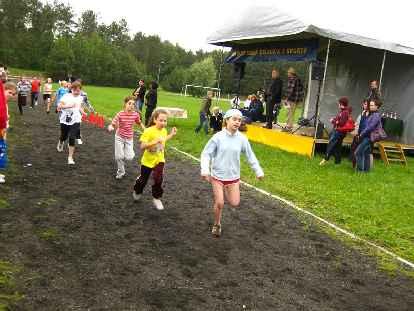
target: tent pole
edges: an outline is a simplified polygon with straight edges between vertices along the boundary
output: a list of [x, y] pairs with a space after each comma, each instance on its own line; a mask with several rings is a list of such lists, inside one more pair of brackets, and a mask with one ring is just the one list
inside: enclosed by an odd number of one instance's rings
[[324, 69], [324, 73], [322, 83], [321, 89], [318, 100], [317, 101], [316, 114], [315, 119], [316, 117], [316, 122], [314, 138], [315, 140], [317, 135], [319, 123], [319, 110], [320, 112], [319, 105], [320, 107], [319, 103], [321, 103], [323, 99], [324, 95], [324, 93], [326, 78], [328, 63], [330, 53], [331, 39], [329, 39], [328, 42]]
[[385, 65], [387, 51], [385, 50], [384, 49], [382, 64], [380, 75], [379, 84], [379, 90], [381, 93], [382, 81], [383, 77], [383, 73]]

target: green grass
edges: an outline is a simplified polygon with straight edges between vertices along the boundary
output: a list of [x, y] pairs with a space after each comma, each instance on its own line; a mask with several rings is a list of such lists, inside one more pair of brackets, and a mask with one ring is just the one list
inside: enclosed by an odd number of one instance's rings
[[19, 271], [19, 269], [8, 262], [4, 261], [0, 261], [0, 311], [4, 311], [9, 310], [10, 305], [14, 304], [22, 298], [22, 295], [17, 292], [16, 291], [15, 276]]
[[22, 69], [12, 67], [8, 67], [9, 73], [9, 75], [18, 76], [30, 77], [34, 77], [34, 76], [46, 78], [45, 74], [41, 71], [32, 70]]
[[[364, 238], [381, 245], [409, 260], [414, 261], [414, 195], [412, 189], [412, 181], [414, 160], [410, 159], [407, 168], [396, 165], [386, 166], [380, 161], [376, 159], [374, 169], [368, 174], [358, 174], [353, 171], [348, 161], [344, 160], [341, 165], [335, 166], [330, 164], [324, 167], [318, 165], [322, 155], [317, 155], [312, 159], [283, 151], [260, 144], [252, 143], [253, 148], [265, 172], [266, 178], [259, 183], [255, 178], [252, 172], [244, 161], [242, 168], [242, 178], [246, 181], [277, 195], [281, 196], [314, 213]], [[176, 94], [159, 91], [159, 106], [180, 107], [188, 111], [189, 119], [169, 119], [169, 126], [177, 126], [179, 132], [176, 138], [170, 141], [169, 144], [198, 157], [208, 139], [204, 134], [195, 134], [194, 129], [197, 125], [200, 99], [180, 96]], [[130, 94], [131, 90], [119, 88], [108, 88], [87, 86], [86, 89], [93, 104], [97, 111], [110, 117], [122, 109], [122, 101], [123, 97]], [[218, 104], [225, 110], [229, 108], [229, 101], [223, 101]], [[286, 119], [286, 109], [281, 111], [281, 120]]]

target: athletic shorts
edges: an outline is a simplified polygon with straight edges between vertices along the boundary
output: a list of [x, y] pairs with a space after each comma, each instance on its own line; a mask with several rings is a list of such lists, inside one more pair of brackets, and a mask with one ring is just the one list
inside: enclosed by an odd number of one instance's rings
[[212, 179], [220, 183], [224, 186], [225, 186], [237, 183], [241, 180], [240, 179], [230, 180], [225, 180], [227, 181], [217, 179], [217, 178], [212, 177]]
[[51, 98], [51, 94], [43, 94], [43, 99], [46, 100], [50, 98]]

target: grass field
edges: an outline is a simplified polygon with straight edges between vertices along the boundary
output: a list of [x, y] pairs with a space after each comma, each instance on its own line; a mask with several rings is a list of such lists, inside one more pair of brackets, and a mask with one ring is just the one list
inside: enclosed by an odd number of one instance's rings
[[[409, 158], [409, 164], [407, 168], [395, 165], [386, 168], [380, 160], [375, 161], [375, 168], [368, 174], [358, 174], [353, 171], [349, 162], [345, 160], [340, 166], [328, 165], [322, 168], [317, 165], [321, 158], [321, 153], [312, 159], [282, 151], [259, 144], [253, 143], [253, 148], [265, 172], [266, 178], [259, 183], [255, 178], [251, 170], [245, 163], [242, 167], [242, 177], [246, 181], [294, 202], [299, 206], [307, 209], [362, 237], [379, 244], [393, 251], [404, 258], [414, 261], [414, 196], [412, 189], [413, 160]], [[176, 94], [160, 91], [159, 96], [158, 106], [175, 107], [181, 107], [188, 111], [189, 119], [169, 119], [169, 126], [178, 126], [179, 134], [169, 144], [198, 157], [209, 137], [201, 133], [195, 134], [194, 129], [197, 124], [200, 99], [180, 96]], [[95, 108], [102, 114], [111, 117], [122, 108], [122, 98], [131, 93], [129, 89], [86, 86], [86, 90]], [[218, 103], [224, 110], [229, 108], [228, 100]], [[282, 121], [286, 116], [286, 111], [282, 109], [281, 116]]]

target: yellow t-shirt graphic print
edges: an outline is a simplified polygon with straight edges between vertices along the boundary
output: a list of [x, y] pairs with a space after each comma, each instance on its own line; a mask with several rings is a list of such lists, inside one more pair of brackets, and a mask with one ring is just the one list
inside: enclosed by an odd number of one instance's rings
[[164, 143], [160, 143], [150, 148], [145, 150], [141, 160], [141, 164], [147, 167], [152, 168], [158, 164], [165, 161], [164, 152], [165, 144], [165, 140], [167, 136], [167, 131], [165, 128], [161, 129], [158, 129], [154, 126], [150, 126], [152, 127], [147, 128], [141, 136], [140, 141], [144, 143], [149, 143], [159, 138], [163, 138]]

